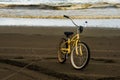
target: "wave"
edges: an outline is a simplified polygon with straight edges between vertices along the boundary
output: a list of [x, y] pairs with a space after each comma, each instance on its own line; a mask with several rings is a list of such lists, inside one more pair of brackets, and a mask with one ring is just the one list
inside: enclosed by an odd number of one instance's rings
[[120, 0], [0, 0], [0, 3], [9, 4], [34, 4], [47, 3], [104, 3], [102, 2], [111, 3], [120, 3]]
[[75, 3], [77, 4], [73, 3], [75, 4], [68, 3], [70, 4], [59, 3], [61, 4], [53, 4], [55, 5], [51, 4], [26, 4], [28, 5], [24, 4], [0, 4], [0, 8], [6, 8], [19, 9], [19, 8], [24, 9], [22, 8], [27, 9], [40, 9], [55, 10], [74, 10], [83, 9], [98, 8], [120, 8], [120, 4], [116, 4], [104, 3], [99, 3], [93, 4], [89, 3], [81, 4]]

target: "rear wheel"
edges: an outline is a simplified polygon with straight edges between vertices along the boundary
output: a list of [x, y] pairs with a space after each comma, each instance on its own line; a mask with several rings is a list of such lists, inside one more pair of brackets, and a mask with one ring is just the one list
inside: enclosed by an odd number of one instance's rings
[[66, 53], [62, 53], [64, 52], [60, 49], [64, 48], [68, 47], [67, 46], [66, 42], [65, 44], [66, 40], [65, 38], [62, 38], [59, 44], [58, 53], [58, 60], [60, 63], [64, 63], [66, 60]]
[[81, 69], [85, 68], [89, 61], [90, 57], [90, 52], [88, 47], [85, 43], [81, 42], [79, 42], [77, 46], [78, 47], [74, 47], [71, 53], [71, 62], [74, 68], [77, 69]]

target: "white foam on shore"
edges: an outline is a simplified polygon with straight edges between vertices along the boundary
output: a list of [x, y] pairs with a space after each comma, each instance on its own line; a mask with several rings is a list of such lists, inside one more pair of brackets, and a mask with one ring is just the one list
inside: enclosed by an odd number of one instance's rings
[[48, 4], [57, 3], [64, 3], [62, 4], [67, 3], [99, 3], [103, 2], [112, 3], [120, 3], [120, 0], [0, 0], [0, 4], [40, 4], [41, 3], [46, 4], [50, 3]]
[[[25, 19], [21, 18], [0, 18], [0, 26], [12, 26], [10, 27], [15, 26], [23, 26], [28, 27], [26, 26], [41, 27], [47, 27], [45, 26], [50, 27], [59, 27], [64, 26], [68, 27], [66, 26], [72, 27], [74, 26], [70, 20], [66, 19], [27, 19], [23, 18]], [[86, 21], [88, 22], [86, 27], [99, 27], [114, 28], [120, 28], [120, 19], [74, 19], [74, 20], [76, 24], [84, 26], [85, 25], [85, 21]]]

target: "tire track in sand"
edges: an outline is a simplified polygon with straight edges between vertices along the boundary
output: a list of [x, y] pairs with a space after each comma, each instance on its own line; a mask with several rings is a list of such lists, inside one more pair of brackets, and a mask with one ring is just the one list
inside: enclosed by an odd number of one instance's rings
[[[36, 71], [43, 74], [51, 76], [57, 78], [61, 80], [85, 80], [74, 75], [69, 75], [62, 73], [57, 72], [49, 69], [47, 69], [43, 67], [32, 64], [30, 65], [28, 64], [30, 63], [26, 63], [18, 61], [6, 59], [0, 59], [0, 63], [4, 63], [7, 64], [12, 65], [23, 68], [26, 66], [27, 66], [27, 67], [26, 68], [30, 70]], [[30, 66], [28, 66], [26, 65], [28, 65]]]

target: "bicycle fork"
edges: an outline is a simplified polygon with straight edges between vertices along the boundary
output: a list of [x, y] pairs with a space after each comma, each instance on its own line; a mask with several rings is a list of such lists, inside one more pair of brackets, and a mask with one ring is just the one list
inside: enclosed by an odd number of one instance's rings
[[81, 57], [83, 55], [82, 46], [78, 44], [80, 42], [79, 38], [80, 39], [79, 33], [77, 36], [77, 39], [75, 43], [75, 50], [77, 55], [79, 55], [79, 51], [80, 53]]
[[[83, 55], [82, 46], [80, 46], [82, 45], [78, 46], [78, 41], [76, 41], [75, 50], [77, 55], [81, 54], [80, 55], [82, 56]], [[80, 53], [79, 54], [79, 52], [80, 52]]]

